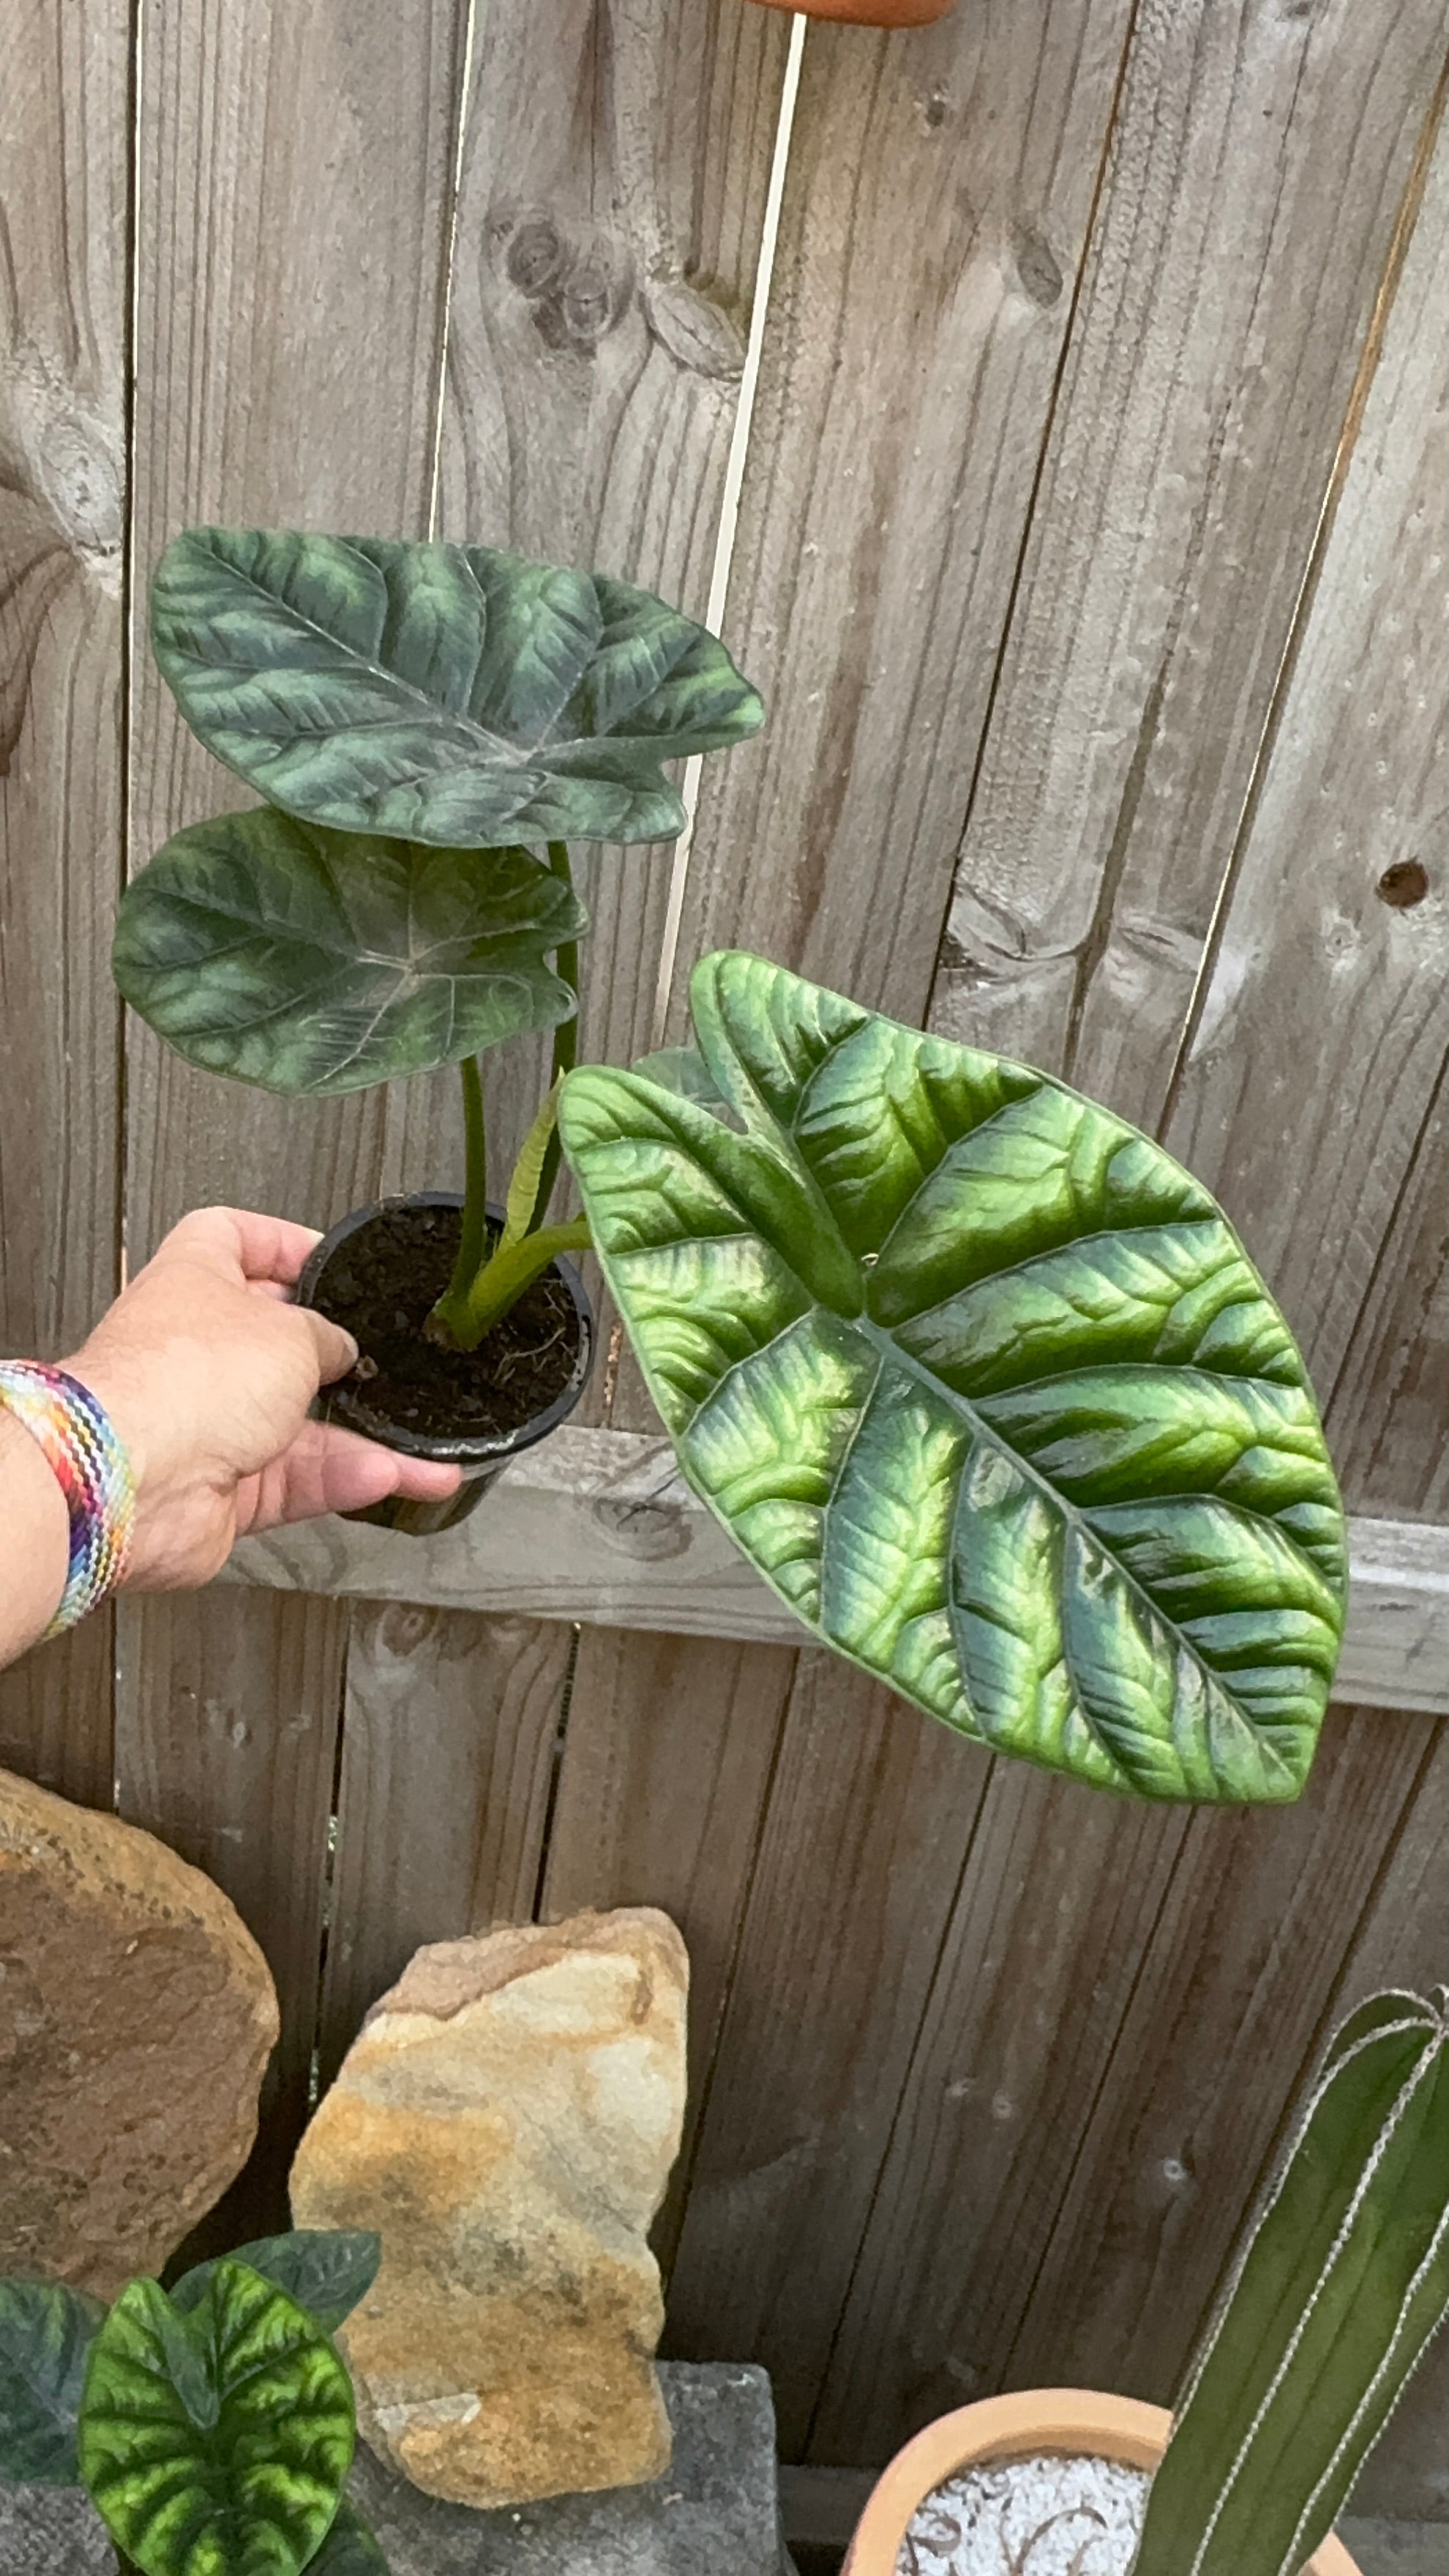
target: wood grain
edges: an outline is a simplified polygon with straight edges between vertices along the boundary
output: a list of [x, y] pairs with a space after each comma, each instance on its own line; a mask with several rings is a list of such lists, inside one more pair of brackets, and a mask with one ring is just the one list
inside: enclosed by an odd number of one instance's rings
[[709, 2095], [700, 2123], [690, 2192], [670, 2290], [670, 2348], [684, 2359], [731, 2354], [764, 2362], [771, 2373], [784, 2456], [796, 2456], [806, 2436], [958, 1884], [975, 1865], [975, 1836], [992, 1763], [982, 1749], [962, 1743], [824, 1654], [802, 1654], [780, 1746]]
[[[133, 864], [182, 821], [249, 800], [184, 734], [143, 646], [144, 579], [166, 539], [183, 523], [210, 520], [416, 534], [425, 528], [441, 373], [442, 302], [464, 20], [463, 0], [419, 0], [406, 10], [358, 8], [342, 0], [281, 12], [258, 0], [201, 12], [181, 0], [148, 0], [137, 104], [138, 235], [135, 542], [138, 661], [130, 802]], [[304, 2109], [317, 2014], [322, 1885], [348, 1616], [328, 1606], [232, 1598], [191, 1611], [150, 1603], [128, 1617], [122, 1641], [124, 1721], [117, 1752], [123, 1804], [169, 1835], [173, 1820], [251, 1906], [278, 1973], [285, 2021], [263, 2151], [241, 2197], [280, 2215], [285, 2168]], [[134, 1259], [189, 1204], [228, 1199], [324, 1224], [375, 1190], [383, 1167], [381, 1103], [289, 1104], [191, 1072], [133, 1023], [128, 1058], [128, 1239]], [[239, 1737], [237, 1756], [198, 1764], [193, 1737], [210, 1692]], [[245, 1754], [276, 1739], [278, 1770]]]
[[[1378, 1256], [1409, 1188], [1421, 1142], [1428, 1143], [1449, 1041], [1449, 906], [1436, 844], [1449, 778], [1443, 717], [1442, 633], [1449, 523], [1446, 477], [1446, 318], [1449, 314], [1449, 135], [1439, 144], [1284, 700], [1277, 734], [1191, 1035], [1166, 1140], [1218, 1192], [1296, 1327], [1321, 1390], [1334, 1388], [1368, 1297], [1385, 1283]], [[1405, 909], [1379, 893], [1387, 871], [1422, 854], [1431, 891]], [[1424, 1489], [1421, 1470], [1410, 1469], [1402, 1502], [1387, 1459], [1373, 1469], [1376, 1494], [1412, 1511]], [[1422, 1299], [1430, 1282], [1417, 1274], [1410, 1293]]]
[[568, 1628], [520, 1619], [488, 1620], [457, 1612], [366, 1604], [352, 1614], [336, 1830], [318, 2044], [320, 2081], [329, 2084], [368, 2007], [394, 1981], [418, 1945], [487, 1928], [497, 1921], [530, 1920], [538, 1885], [558, 1726], [573, 1641]]
[[[5, 71], [0, 90], [0, 1352], [51, 1357], [73, 1350], [117, 1284], [119, 1020], [108, 969], [110, 925], [121, 872], [123, 785], [122, 723], [128, 246], [129, 10], [118, 0], [98, 0], [82, 15], [63, 0], [5, 0], [0, 15]], [[110, 1805], [112, 1709], [109, 1621], [42, 1650], [0, 1679], [0, 1761], [91, 1804]]]
[[[601, 1626], [788, 1644], [802, 1642], [802, 1627], [677, 1474], [671, 1445], [664, 1437], [566, 1428], [512, 1466], [472, 1518], [456, 1531], [399, 1546], [389, 1535], [334, 1519], [277, 1531], [240, 1545], [222, 1579], [224, 1583], [533, 1615]], [[1350, 1523], [1351, 1583], [1348, 1623], [1337, 1686], [1340, 1696], [1409, 1709], [1449, 1712], [1449, 1529], [1406, 1522], [1357, 1519]]]
[[1049, 1066], [1151, 1127], [1160, 1113], [1218, 890], [1224, 877], [1418, 142], [1446, 49], [1438, 0], [1367, 13], [1351, 0], [1291, 11], [1252, 0], [1155, 1], [1138, 12], [1107, 174], [980, 771], [964, 835], [933, 1024]]
[[[643, 584], [702, 617], [708, 596], [722, 493], [739, 395], [788, 37], [787, 23], [726, 0], [493, 0], [480, 12], [463, 143], [438, 483], [437, 531], [594, 568]], [[582, 1050], [589, 1060], [626, 1059], [648, 1048], [671, 859], [669, 847], [573, 853], [592, 924], [583, 953]], [[488, 1062], [489, 1145], [502, 1178], [544, 1088], [544, 1049], [521, 1042]], [[410, 1160], [458, 1161], [454, 1086], [444, 1084], [404, 1102]], [[605, 1399], [602, 1369], [586, 1401], [585, 1418], [596, 1417]]]
[[[282, 2035], [264, 2088], [262, 2130], [252, 2161], [209, 2223], [213, 2242], [236, 2242], [286, 2223], [285, 2176], [306, 2113], [317, 2015], [318, 1967], [347, 1612], [341, 1605], [205, 1594], [163, 1597], [124, 1607], [117, 1731], [120, 1811], [201, 1868], [229, 1895], [268, 1956], [282, 2009]], [[145, 1616], [143, 1651], [132, 1631]]]
[[690, 1957], [689, 2082], [685, 2131], [670, 2190], [652, 2238], [667, 2271], [682, 2223], [697, 2129], [709, 2092], [778, 1742], [797, 1662], [793, 1651], [593, 1630], [580, 1637], [544, 1892], [544, 1917], [553, 1921], [582, 1908], [648, 1904], [668, 1912], [684, 1935]]
[[1010, 0], [980, 0], [932, 28], [893, 36], [813, 25], [808, 34], [724, 627], [771, 710], [766, 738], [705, 773], [679, 948], [678, 1009], [694, 958], [723, 943], [747, 946], [916, 1020], [927, 999], [960, 831], [1069, 318], [1131, 9], [1124, 0], [1046, 0], [1025, 13]]

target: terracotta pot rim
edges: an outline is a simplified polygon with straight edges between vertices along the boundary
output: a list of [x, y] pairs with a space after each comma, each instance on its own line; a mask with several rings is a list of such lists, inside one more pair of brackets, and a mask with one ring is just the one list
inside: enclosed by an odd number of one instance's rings
[[[1154, 2469], [1164, 2451], [1171, 2421], [1168, 2410], [1105, 2392], [1058, 2388], [1020, 2392], [983, 2400], [934, 2420], [900, 2450], [877, 2482], [851, 2543], [842, 2576], [895, 2576], [898, 2554], [912, 2515], [928, 2494], [963, 2468], [1044, 2451], [1095, 2455], [1137, 2468]], [[1342, 2543], [1330, 2536], [1311, 2559], [1303, 2576], [1361, 2576]]]

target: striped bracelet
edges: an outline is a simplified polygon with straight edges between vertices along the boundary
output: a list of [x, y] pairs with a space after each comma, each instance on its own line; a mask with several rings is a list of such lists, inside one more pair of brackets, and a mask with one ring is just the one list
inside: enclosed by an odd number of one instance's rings
[[89, 1389], [57, 1366], [28, 1362], [0, 1362], [0, 1403], [33, 1435], [53, 1470], [65, 1496], [70, 1526], [69, 1566], [64, 1593], [46, 1636], [55, 1636], [71, 1628], [119, 1584], [125, 1572], [135, 1519], [135, 1480], [128, 1455], [103, 1406]]

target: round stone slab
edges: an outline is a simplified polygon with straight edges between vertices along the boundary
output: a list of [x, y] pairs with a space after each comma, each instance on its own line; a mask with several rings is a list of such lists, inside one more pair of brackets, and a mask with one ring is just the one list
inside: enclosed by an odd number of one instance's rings
[[79, 1808], [12, 1775], [0, 1772], [0, 2272], [58, 2277], [109, 2299], [137, 2273], [154, 2273], [240, 2170], [255, 2138], [259, 2084], [280, 2025], [272, 1982], [261, 1952], [222, 1891], [153, 1837], [108, 1815]]

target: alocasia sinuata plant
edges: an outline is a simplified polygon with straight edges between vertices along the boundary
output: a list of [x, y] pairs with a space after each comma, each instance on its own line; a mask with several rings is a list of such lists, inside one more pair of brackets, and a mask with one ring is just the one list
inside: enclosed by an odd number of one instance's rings
[[301, 2231], [247, 2245], [185, 2273], [169, 2292], [147, 2277], [129, 2283], [110, 2309], [61, 2283], [0, 2280], [0, 2477], [87, 2489], [128, 2568], [147, 2576], [234, 2576], [244, 2568], [281, 2576], [388, 2576], [383, 2553], [343, 2490], [355, 2444], [355, 2412], [350, 2378], [330, 2338], [376, 2277], [380, 2250], [377, 2236], [361, 2231]]
[[[684, 809], [660, 764], [733, 744], [759, 727], [761, 702], [711, 634], [653, 596], [619, 581], [473, 546], [201, 527], [171, 542], [152, 583], [151, 632], [157, 662], [196, 737], [268, 802], [180, 830], [131, 884], [121, 905], [113, 962], [121, 992], [166, 1041], [197, 1066], [284, 1094], [325, 1097], [457, 1062], [464, 1088], [467, 1200], [457, 1267], [432, 1321], [437, 1337], [471, 1351], [557, 1253], [586, 1241], [579, 1223], [545, 1223], [559, 1162], [553, 1122], [557, 1080], [575, 1061], [582, 909], [572, 886], [570, 839], [638, 843], [675, 835]], [[554, 1081], [518, 1163], [501, 1238], [490, 1235], [480, 1054], [516, 1034], [554, 1030]]]
[[[282, 1092], [328, 1095], [457, 1059], [464, 1085], [468, 1193], [456, 1266], [429, 1329], [464, 1349], [478, 1344], [557, 1251], [592, 1240], [687, 1475], [769, 1582], [820, 1637], [963, 1733], [1099, 1786], [1158, 1798], [1282, 1801], [1303, 1786], [1334, 1668], [1346, 1593], [1343, 1515], [1311, 1392], [1288, 1328], [1211, 1196], [1148, 1137], [1033, 1069], [902, 1027], [754, 958], [706, 959], [693, 983], [697, 1040], [622, 1072], [574, 1066], [580, 910], [571, 885], [568, 838], [648, 839], [678, 830], [683, 808], [660, 763], [739, 740], [761, 721], [759, 702], [720, 644], [692, 622], [626, 585], [474, 548], [213, 529], [192, 531], [166, 550], [152, 594], [156, 656], [196, 734], [270, 801], [179, 832], [125, 895], [115, 951], [121, 990], [191, 1061]], [[553, 1082], [517, 1162], [502, 1227], [488, 1224], [479, 1051], [512, 1034], [554, 1028]], [[545, 1224], [561, 1137], [584, 1199], [582, 1219]]]

